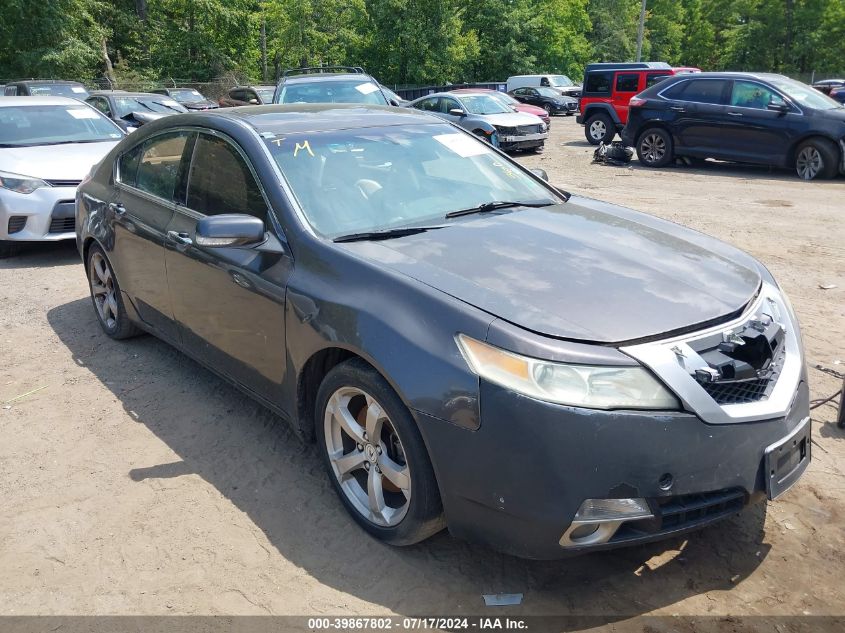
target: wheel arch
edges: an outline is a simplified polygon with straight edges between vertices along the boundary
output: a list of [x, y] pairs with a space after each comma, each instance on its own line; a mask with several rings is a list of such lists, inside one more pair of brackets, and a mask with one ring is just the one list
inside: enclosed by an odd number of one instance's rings
[[837, 139], [832, 138], [824, 134], [816, 132], [810, 132], [797, 139], [790, 145], [785, 158], [786, 164], [784, 166], [790, 168], [795, 166], [797, 150], [802, 144], [808, 141], [817, 139], [827, 141], [833, 145], [838, 155], [840, 168], [842, 164], [842, 149]]
[[648, 124], [642, 126], [634, 140], [634, 146], [636, 147], [643, 135], [652, 129], [656, 128], [661, 129], [669, 134], [672, 140], [673, 145], [673, 149], [677, 149], [677, 140], [671, 129], [671, 126], [662, 121], [649, 121]]
[[610, 117], [611, 121], [616, 125], [622, 125], [618, 115], [612, 105], [605, 103], [594, 103], [592, 104], [588, 104], [582, 115], [585, 125], [587, 124], [590, 118], [598, 114], [605, 114]]

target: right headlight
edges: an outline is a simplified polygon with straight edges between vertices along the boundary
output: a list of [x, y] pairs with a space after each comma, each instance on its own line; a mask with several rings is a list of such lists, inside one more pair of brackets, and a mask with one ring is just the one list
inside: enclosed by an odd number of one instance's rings
[[597, 366], [566, 364], [535, 359], [510, 352], [460, 334], [455, 338], [460, 351], [474, 373], [491, 382], [536, 399], [563, 405], [600, 409], [635, 409], [676, 410], [682, 408], [677, 398], [644, 367]]
[[48, 187], [51, 185], [43, 180], [12, 173], [0, 171], [0, 188], [2, 188], [24, 194], [29, 194], [41, 187]]

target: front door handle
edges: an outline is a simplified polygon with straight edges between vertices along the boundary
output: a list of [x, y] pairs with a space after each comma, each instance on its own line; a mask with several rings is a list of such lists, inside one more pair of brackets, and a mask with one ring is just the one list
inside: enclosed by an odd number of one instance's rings
[[738, 112], [729, 112], [727, 113], [729, 116], [738, 117], [742, 117], [743, 115], [742, 113]]
[[113, 203], [109, 203], [108, 207], [114, 214], [118, 216], [122, 216], [126, 214], [126, 209], [123, 204], [119, 203], [111, 202]]
[[685, 110], [685, 108], [681, 106], [670, 106], [670, 110], [678, 112], [684, 112]]
[[188, 234], [183, 232], [171, 231], [167, 231], [167, 237], [169, 240], [177, 245], [177, 248], [186, 248], [193, 244], [192, 240]]

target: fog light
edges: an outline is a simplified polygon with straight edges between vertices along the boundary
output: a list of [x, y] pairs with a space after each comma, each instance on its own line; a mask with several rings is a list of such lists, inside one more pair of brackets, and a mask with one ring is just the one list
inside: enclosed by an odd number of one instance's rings
[[620, 499], [587, 499], [581, 505], [569, 527], [560, 539], [560, 545], [564, 547], [570, 547], [601, 544], [609, 541], [624, 522], [654, 518], [646, 500], [642, 498], [622, 498]]

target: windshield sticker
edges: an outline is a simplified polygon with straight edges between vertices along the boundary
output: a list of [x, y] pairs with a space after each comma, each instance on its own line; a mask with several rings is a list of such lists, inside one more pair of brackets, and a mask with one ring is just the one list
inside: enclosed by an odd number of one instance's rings
[[500, 169], [504, 174], [510, 178], [517, 178], [517, 175], [513, 169], [508, 165], [499, 161], [495, 161], [491, 164], [496, 167]]
[[77, 119], [99, 119], [100, 115], [92, 109], [86, 108], [76, 108], [74, 109], [67, 109], [67, 112], [72, 116]]
[[296, 143], [293, 156], [297, 157], [298, 153], [302, 150], [306, 151], [311, 157], [315, 156], [311, 148], [308, 140], [306, 140], [302, 143]]
[[480, 155], [487, 153], [487, 148], [480, 142], [462, 133], [452, 133], [454, 134], [435, 135], [432, 138], [446, 147], [450, 150], [462, 157], [468, 157]]
[[121, 138], [121, 135], [117, 133], [111, 133], [108, 135], [112, 138]]
[[72, 92], [79, 94], [82, 94], [86, 92], [86, 88], [78, 86], [74, 86], [72, 87], [71, 88]]
[[372, 83], [362, 83], [355, 86], [356, 90], [362, 94], [366, 95], [379, 90], [378, 86]]

